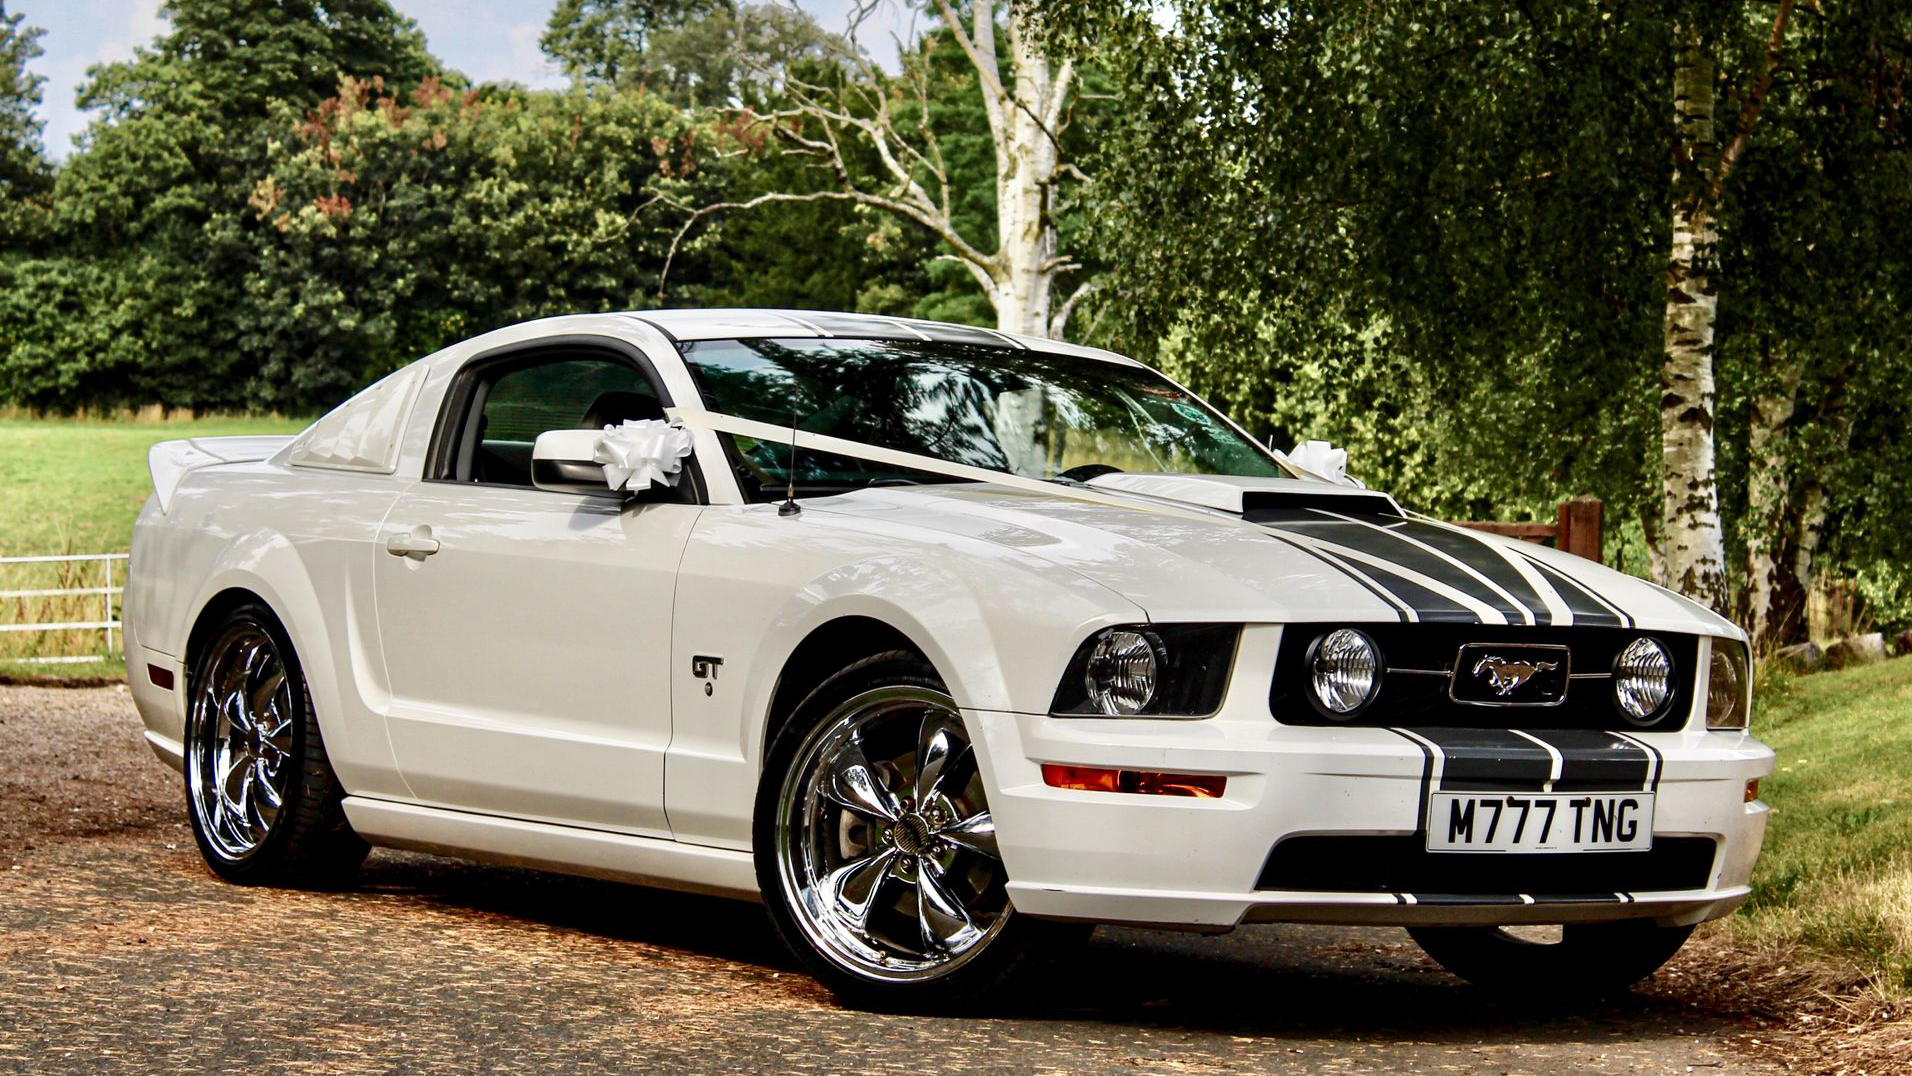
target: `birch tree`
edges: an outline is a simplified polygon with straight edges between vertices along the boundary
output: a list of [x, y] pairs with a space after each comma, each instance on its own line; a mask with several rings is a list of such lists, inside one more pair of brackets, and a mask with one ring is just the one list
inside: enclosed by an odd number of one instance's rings
[[1696, 21], [1676, 24], [1674, 36], [1673, 98], [1676, 135], [1671, 207], [1671, 253], [1668, 261], [1660, 399], [1662, 505], [1660, 553], [1664, 584], [1721, 612], [1728, 608], [1725, 535], [1721, 520], [1715, 437], [1717, 394], [1714, 345], [1718, 308], [1718, 213], [1728, 179], [1751, 138], [1783, 48], [1794, 0], [1780, 0], [1758, 77], [1747, 92], [1729, 143], [1720, 151], [1715, 132], [1716, 66], [1710, 45]]
[[1078, 68], [1073, 56], [1056, 56], [1033, 28], [1034, 0], [932, 0], [933, 10], [973, 71], [993, 146], [995, 222], [993, 234], [963, 230], [955, 209], [963, 194], [932, 117], [932, 79], [924, 48], [906, 52], [900, 75], [885, 73], [854, 41], [836, 57], [847, 77], [828, 81], [785, 72], [786, 107], [744, 113], [740, 134], [815, 165], [826, 178], [819, 190], [775, 192], [701, 207], [685, 225], [685, 234], [708, 214], [781, 202], [842, 200], [892, 215], [934, 234], [945, 253], [969, 273], [994, 310], [998, 329], [1041, 337], [1061, 337], [1077, 304], [1094, 290], [1093, 281], [1078, 281], [1066, 297], [1059, 296], [1061, 282], [1083, 266], [1060, 247], [1058, 223], [1064, 185], [1088, 178], [1063, 152], [1077, 94]]

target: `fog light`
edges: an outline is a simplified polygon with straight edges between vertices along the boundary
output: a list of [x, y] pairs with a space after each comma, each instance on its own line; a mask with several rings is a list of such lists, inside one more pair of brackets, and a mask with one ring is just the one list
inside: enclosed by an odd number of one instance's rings
[[1672, 661], [1666, 647], [1655, 638], [1641, 637], [1628, 644], [1621, 652], [1614, 665], [1613, 686], [1616, 701], [1624, 716], [1635, 725], [1648, 725], [1658, 719], [1672, 692]]
[[1159, 645], [1145, 633], [1129, 630], [1112, 630], [1105, 633], [1096, 643], [1090, 655], [1084, 675], [1084, 687], [1090, 701], [1100, 713], [1115, 716], [1130, 716], [1140, 713], [1155, 696], [1160, 664], [1157, 652]]
[[1314, 701], [1325, 715], [1338, 719], [1350, 718], [1374, 699], [1380, 687], [1381, 658], [1377, 645], [1364, 633], [1351, 629], [1338, 629], [1315, 641], [1307, 660]]
[[1204, 798], [1221, 798], [1225, 790], [1226, 778], [1220, 775], [1193, 775], [1111, 768], [1042, 764], [1044, 782], [1052, 787], [1074, 790]]

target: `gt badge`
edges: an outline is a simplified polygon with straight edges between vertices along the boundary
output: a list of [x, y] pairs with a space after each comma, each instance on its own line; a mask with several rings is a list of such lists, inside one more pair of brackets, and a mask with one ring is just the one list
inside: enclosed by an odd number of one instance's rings
[[717, 669], [723, 665], [724, 660], [721, 656], [707, 655], [693, 655], [691, 664], [693, 676], [705, 680], [704, 693], [708, 696], [714, 695], [714, 680], [718, 677]]

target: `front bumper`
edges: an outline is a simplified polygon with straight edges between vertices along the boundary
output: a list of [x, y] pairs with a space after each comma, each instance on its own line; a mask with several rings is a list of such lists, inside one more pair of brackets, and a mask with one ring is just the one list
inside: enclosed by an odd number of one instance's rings
[[[1635, 736], [1659, 754], [1654, 822], [1655, 847], [1669, 850], [1710, 840], [1711, 853], [1679, 888], [1630, 890], [1619, 859], [1583, 864], [1569, 892], [1547, 891], [1548, 882], [1522, 884], [1504, 870], [1478, 870], [1473, 864], [1501, 854], [1457, 854], [1467, 861], [1429, 891], [1426, 871], [1419, 891], [1380, 885], [1361, 848], [1419, 852], [1420, 816], [1430, 777], [1425, 754], [1411, 739], [1388, 729], [1295, 727], [1252, 716], [1194, 720], [1098, 720], [965, 710], [984, 770], [1013, 902], [1018, 911], [1038, 917], [1223, 931], [1243, 922], [1281, 921], [1395, 925], [1552, 923], [1648, 917], [1670, 926], [1725, 916], [1749, 894], [1747, 883], [1764, 834], [1767, 807], [1744, 799], [1747, 782], [1773, 771], [1772, 750], [1747, 735], [1689, 731]], [[1056, 789], [1043, 782], [1042, 763], [1227, 775], [1224, 798], [1206, 799]], [[1346, 887], [1297, 889], [1265, 875], [1274, 848], [1286, 839], [1332, 837], [1349, 851]], [[1606, 862], [1614, 863], [1613, 881], [1600, 892]], [[1493, 876], [1491, 884], [1470, 884], [1469, 875]], [[1444, 865], [1456, 853], [1430, 854]], [[1603, 851], [1571, 858], [1622, 855]]]

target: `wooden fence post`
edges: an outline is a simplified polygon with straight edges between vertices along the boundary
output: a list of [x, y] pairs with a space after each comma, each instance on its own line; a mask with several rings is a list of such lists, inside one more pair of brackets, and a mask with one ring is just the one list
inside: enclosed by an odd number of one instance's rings
[[1556, 548], [1597, 562], [1603, 561], [1603, 504], [1599, 499], [1582, 497], [1563, 501], [1558, 505], [1557, 520]]

